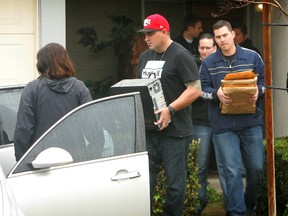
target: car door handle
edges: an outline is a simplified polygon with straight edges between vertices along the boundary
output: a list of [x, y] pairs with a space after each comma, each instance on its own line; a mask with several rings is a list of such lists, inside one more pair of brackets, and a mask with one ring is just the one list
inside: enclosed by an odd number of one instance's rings
[[113, 181], [116, 181], [126, 179], [130, 179], [137, 178], [141, 176], [141, 173], [137, 171], [132, 171], [134, 172], [130, 172], [123, 174], [119, 174], [111, 177], [112, 182]]

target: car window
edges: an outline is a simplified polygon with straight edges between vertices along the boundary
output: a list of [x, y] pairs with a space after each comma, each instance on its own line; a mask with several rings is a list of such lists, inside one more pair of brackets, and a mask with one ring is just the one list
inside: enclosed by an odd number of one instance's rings
[[13, 139], [16, 122], [19, 105], [20, 101], [21, 93], [24, 87], [11, 87], [7, 88], [1, 88], [0, 95], [0, 145], [6, 144], [13, 143]]
[[[33, 148], [21, 163], [16, 172], [20, 172], [30, 170], [29, 166], [29, 162], [33, 160], [40, 152], [50, 147], [59, 147], [65, 149], [71, 154], [74, 163], [79, 162], [134, 153], [140, 150], [144, 150], [142, 143], [140, 144], [139, 140], [143, 142], [144, 133], [140, 134], [137, 127], [141, 126], [142, 132], [144, 126], [143, 113], [138, 111], [140, 107], [135, 105], [135, 98], [131, 96], [129, 97], [125, 97], [110, 99], [98, 102], [91, 102], [69, 113], [65, 118], [60, 120], [51, 130], [47, 132]], [[137, 147], [137, 143], [142, 146], [141, 148]], [[142, 101], [138, 97], [138, 101]], [[139, 117], [141, 121], [139, 122]]]

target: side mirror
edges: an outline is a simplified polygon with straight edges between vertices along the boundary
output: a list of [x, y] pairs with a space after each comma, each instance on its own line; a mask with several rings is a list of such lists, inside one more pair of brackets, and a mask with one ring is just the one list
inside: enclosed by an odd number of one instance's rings
[[51, 147], [41, 152], [31, 164], [33, 168], [39, 169], [40, 168], [49, 168], [51, 167], [64, 165], [68, 164], [73, 163], [73, 159], [69, 152], [61, 148], [55, 147]]

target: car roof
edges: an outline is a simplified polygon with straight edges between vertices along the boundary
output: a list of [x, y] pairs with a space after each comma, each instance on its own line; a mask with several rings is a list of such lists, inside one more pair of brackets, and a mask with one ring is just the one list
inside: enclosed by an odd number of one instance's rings
[[0, 89], [2, 90], [16, 88], [23, 88], [27, 85], [26, 84], [22, 84], [8, 85], [1, 85], [0, 83]]

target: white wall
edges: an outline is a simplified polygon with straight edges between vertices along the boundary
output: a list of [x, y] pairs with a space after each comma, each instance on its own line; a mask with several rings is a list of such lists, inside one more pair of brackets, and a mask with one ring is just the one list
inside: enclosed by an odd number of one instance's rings
[[47, 44], [52, 42], [56, 42], [66, 47], [66, 13], [65, 0], [39, 0], [38, 4], [39, 6], [39, 47], [42, 47]]

